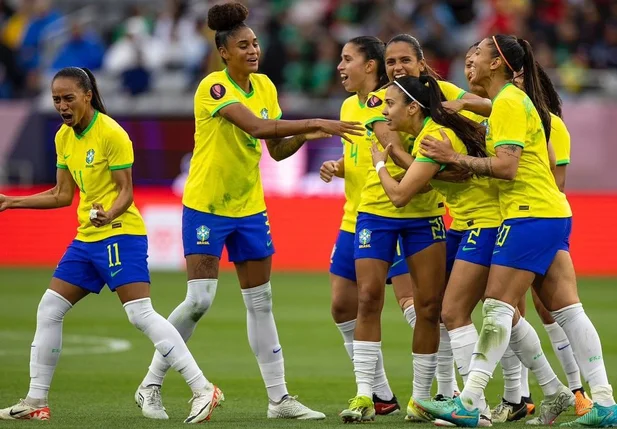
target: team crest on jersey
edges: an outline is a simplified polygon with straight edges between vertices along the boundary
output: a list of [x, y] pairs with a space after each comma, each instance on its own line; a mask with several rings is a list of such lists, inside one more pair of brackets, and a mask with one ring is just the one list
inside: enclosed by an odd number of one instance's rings
[[208, 240], [210, 235], [210, 230], [207, 226], [204, 225], [200, 226], [196, 229], [197, 243], [199, 245], [207, 245], [209, 244]]
[[86, 164], [90, 165], [93, 163], [95, 155], [95, 151], [93, 149], [89, 149], [86, 154]]
[[260, 112], [262, 119], [268, 119], [269, 115], [268, 109], [264, 108], [260, 111]]
[[380, 98], [374, 95], [370, 97], [367, 103], [368, 107], [373, 108], [381, 105], [383, 102]]
[[226, 93], [226, 88], [221, 84], [216, 84], [212, 85], [210, 89], [210, 94], [213, 99], [216, 100], [223, 98]]
[[360, 231], [358, 236], [360, 245], [359, 248], [369, 248], [370, 246], [371, 237], [372, 233], [370, 230], [365, 228]]

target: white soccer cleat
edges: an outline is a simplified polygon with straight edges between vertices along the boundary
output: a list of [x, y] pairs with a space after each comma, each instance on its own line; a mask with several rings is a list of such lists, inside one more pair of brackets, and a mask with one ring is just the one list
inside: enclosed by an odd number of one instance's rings
[[214, 410], [220, 403], [224, 401], [224, 394], [217, 386], [211, 385], [210, 387], [198, 392], [194, 392], [193, 396], [189, 402], [192, 403], [190, 415], [185, 419], [184, 423], [194, 424], [201, 423], [205, 421], [209, 421]]
[[0, 409], [0, 420], [50, 420], [50, 410], [48, 406], [35, 406], [28, 404], [25, 400], [21, 399], [16, 405], [4, 409]]
[[154, 419], [167, 420], [169, 418], [162, 403], [162, 399], [161, 395], [160, 386], [156, 386], [140, 386], [135, 393], [135, 401], [138, 406], [142, 410], [142, 414], [147, 418]]
[[326, 416], [322, 413], [311, 409], [299, 402], [296, 396], [287, 395], [277, 404], [269, 402], [267, 414], [267, 418], [278, 419], [314, 420], [323, 420]]

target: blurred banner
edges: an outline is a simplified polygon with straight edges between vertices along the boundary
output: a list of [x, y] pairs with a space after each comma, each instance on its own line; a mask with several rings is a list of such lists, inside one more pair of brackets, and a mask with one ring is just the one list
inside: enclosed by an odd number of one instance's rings
[[[331, 251], [341, 222], [343, 200], [339, 197], [297, 197], [268, 197], [267, 202], [276, 254], [272, 265], [276, 271], [328, 271]], [[0, 232], [3, 244], [0, 248], [0, 266], [39, 266], [54, 267], [75, 235], [77, 225], [75, 213], [77, 198], [73, 207], [47, 211], [19, 210], [3, 212], [0, 216]], [[607, 194], [593, 194], [571, 193], [568, 197], [574, 213], [574, 228], [571, 240], [571, 248], [577, 274], [602, 276], [617, 275], [617, 231], [608, 227], [611, 215], [617, 211], [617, 193]], [[184, 268], [181, 227], [182, 200], [167, 188], [139, 189], [135, 190], [135, 201], [147, 223], [149, 242], [150, 268], [154, 270], [176, 270]], [[0, 193], [13, 194], [28, 194], [44, 190], [44, 188], [28, 189], [0, 188]], [[222, 267], [228, 270], [231, 266], [224, 254]]]

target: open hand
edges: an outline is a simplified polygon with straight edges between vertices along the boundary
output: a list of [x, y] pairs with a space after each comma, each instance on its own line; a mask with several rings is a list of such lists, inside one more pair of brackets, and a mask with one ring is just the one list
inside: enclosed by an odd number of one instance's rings
[[390, 154], [392, 148], [392, 144], [388, 144], [383, 151], [380, 150], [378, 144], [374, 141], [371, 147], [371, 153], [373, 162], [373, 166], [375, 166], [381, 161], [386, 162]]
[[425, 156], [440, 164], [447, 164], [452, 163], [457, 152], [454, 151], [452, 144], [446, 133], [441, 129], [439, 129], [442, 139], [441, 141], [429, 135], [423, 138], [420, 148], [420, 152]]
[[366, 129], [360, 122], [354, 121], [347, 121], [329, 120], [319, 119], [318, 125], [321, 132], [331, 135], [336, 135], [351, 143], [353, 143], [349, 136], [350, 135], [362, 136], [366, 133]]
[[464, 104], [463, 100], [459, 99], [455, 100], [447, 101], [442, 102], [442, 106], [445, 108], [454, 112], [459, 112], [464, 109]]
[[322, 131], [315, 131], [317, 132], [308, 133], [304, 134], [305, 139], [308, 141], [322, 139], [324, 139], [332, 137], [332, 135]]

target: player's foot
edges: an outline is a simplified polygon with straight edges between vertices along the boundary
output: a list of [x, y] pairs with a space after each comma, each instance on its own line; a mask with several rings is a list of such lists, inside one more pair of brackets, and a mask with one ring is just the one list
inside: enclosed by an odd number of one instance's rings
[[573, 393], [564, 386], [561, 386], [556, 393], [544, 399], [541, 403], [539, 416], [527, 421], [526, 424], [531, 425], [552, 425], [559, 415], [575, 404], [575, 398]]
[[453, 399], [450, 397], [448, 397], [442, 394], [437, 394], [433, 397], [433, 401], [445, 401], [449, 399]]
[[140, 386], [135, 393], [135, 401], [138, 406], [142, 410], [142, 414], [147, 418], [165, 420], [169, 418], [162, 403], [160, 388], [160, 386], [153, 385], [148, 387]]
[[416, 407], [416, 401], [412, 396], [408, 403], [407, 407], [407, 411], [405, 419], [406, 421], [422, 423], [433, 422], [435, 420], [433, 416], [425, 412], [420, 408]]
[[496, 406], [491, 412], [492, 422], [497, 423], [513, 422], [522, 419], [526, 417], [528, 412], [527, 405], [522, 399], [519, 404], [515, 404], [502, 399], [501, 403]]
[[578, 389], [573, 391], [575, 398], [575, 412], [577, 416], [582, 416], [586, 414], [591, 410], [593, 406], [593, 402], [586, 393], [583, 388]]
[[372, 399], [373, 400], [375, 411], [377, 415], [394, 415], [400, 413], [400, 406], [398, 403], [396, 396], [394, 396], [389, 400], [385, 400], [380, 398], [374, 393]]
[[532, 415], [535, 414], [535, 408], [536, 408], [533, 400], [530, 393], [530, 396], [522, 398], [525, 403], [526, 403], [527, 407], [527, 413], [528, 415]]
[[11, 407], [3, 409], [0, 409], [0, 420], [50, 420], [50, 410], [47, 404], [42, 401], [32, 400], [32, 404], [28, 401], [29, 397], [26, 400], [22, 399], [15, 405]]
[[191, 410], [189, 416], [185, 419], [184, 423], [194, 424], [201, 423], [205, 421], [209, 421], [214, 410], [220, 403], [224, 401], [224, 393], [216, 386], [211, 384], [211, 386], [201, 391], [197, 391], [193, 393], [193, 396], [189, 402], [192, 403]]
[[297, 396], [287, 395], [278, 403], [269, 402], [267, 414], [267, 418], [278, 419], [314, 420], [321, 420], [326, 418], [325, 414], [311, 409], [301, 403], [297, 400]]
[[349, 408], [344, 410], [339, 414], [343, 421], [343, 423], [353, 423], [374, 421], [376, 413], [373, 401], [368, 396], [357, 396], [349, 401]]
[[573, 427], [592, 427], [596, 428], [617, 427], [617, 405], [613, 405], [609, 407], [605, 407], [598, 404], [594, 403], [590, 411], [584, 415], [573, 421], [561, 424], [560, 426]]
[[410, 400], [409, 408], [413, 408], [416, 413], [431, 416], [435, 419], [436, 424], [445, 425], [445, 423], [450, 423], [457, 426], [468, 427], [477, 427], [480, 423], [480, 412], [477, 408], [469, 412], [462, 404], [460, 397], [444, 401], [420, 400]]

